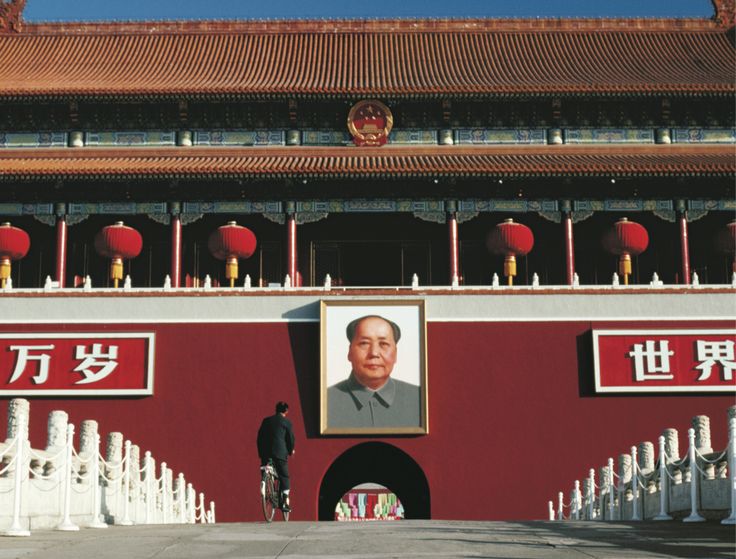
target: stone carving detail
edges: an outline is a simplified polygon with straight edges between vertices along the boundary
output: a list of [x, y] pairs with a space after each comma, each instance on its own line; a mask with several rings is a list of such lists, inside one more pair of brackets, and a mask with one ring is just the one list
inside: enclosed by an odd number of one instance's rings
[[47, 452], [57, 452], [66, 445], [66, 435], [68, 420], [68, 415], [66, 412], [59, 410], [54, 410], [49, 414], [48, 421], [48, 437], [46, 449]]
[[665, 452], [667, 453], [668, 461], [675, 461], [680, 459], [679, 448], [678, 431], [672, 427], [664, 430], [662, 434], [665, 439]]
[[630, 454], [620, 454], [618, 459], [619, 479], [619, 483], [627, 483], [631, 481], [632, 477], [632, 462]]
[[108, 434], [106, 450], [106, 460], [109, 464], [107, 473], [107, 477], [113, 480], [119, 478], [122, 472], [123, 435], [119, 432], [112, 432]]
[[[702, 454], [708, 454], [713, 452], [711, 444], [710, 421], [709, 417], [704, 415], [699, 415], [692, 418], [692, 426], [695, 432], [695, 448]], [[715, 468], [713, 464], [707, 462], [703, 464], [703, 468], [706, 479], [715, 479]]]
[[601, 488], [600, 491], [605, 494], [609, 492], [609, 470], [608, 466], [603, 466], [599, 468], [599, 484]]
[[695, 432], [695, 445], [699, 452], [704, 454], [713, 452], [711, 444], [710, 421], [709, 417], [704, 415], [699, 415], [692, 418], [692, 427]]
[[646, 474], [654, 470], [655, 464], [655, 454], [653, 442], [646, 441], [639, 444], [638, 450], [639, 466], [643, 474]]
[[30, 404], [28, 400], [18, 398], [10, 400], [8, 407], [8, 417], [7, 438], [7, 442], [11, 441], [18, 433], [19, 426], [23, 427], [24, 438], [28, 439], [28, 431]]
[[26, 3], [26, 0], [11, 0], [7, 1], [0, 0], [0, 32], [9, 32], [7, 31], [21, 32], [23, 24], [22, 13]]
[[97, 421], [93, 420], [83, 420], [80, 426], [80, 456], [86, 457], [93, 454], [97, 445], [98, 425]]
[[129, 456], [130, 464], [130, 468], [129, 472], [130, 478], [130, 488], [133, 493], [139, 491], [140, 475], [140, 446], [131, 443]]

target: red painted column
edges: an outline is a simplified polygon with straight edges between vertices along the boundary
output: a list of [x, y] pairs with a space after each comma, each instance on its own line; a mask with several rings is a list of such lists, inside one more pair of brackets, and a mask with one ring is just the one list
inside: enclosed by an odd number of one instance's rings
[[57, 208], [56, 227], [56, 263], [55, 276], [60, 288], [65, 288], [66, 264], [67, 242], [67, 225], [64, 204]]
[[459, 262], [459, 247], [458, 228], [456, 212], [452, 211], [448, 213], [448, 222], [449, 248], [449, 261], [450, 283], [453, 283], [454, 278], [460, 279]]
[[682, 283], [686, 285], [690, 285], [690, 275], [689, 248], [687, 217], [687, 213], [684, 200], [677, 203], [678, 207], [678, 215], [680, 239], [681, 251], [681, 263]]
[[171, 286], [178, 289], [181, 285], [181, 262], [182, 240], [182, 227], [180, 213], [171, 214], [171, 261], [170, 272]]
[[574, 281], [575, 268], [574, 255], [574, 243], [572, 217], [572, 212], [570, 211], [569, 202], [566, 203], [566, 209], [563, 204], [562, 217], [564, 229], [564, 234], [566, 261], [566, 280], [568, 285], [573, 285]]
[[[297, 249], [297, 241], [296, 212], [287, 210], [287, 272], [291, 281], [291, 285], [295, 287], [299, 285], [298, 274]], [[294, 208], [289, 204], [290, 209]]]

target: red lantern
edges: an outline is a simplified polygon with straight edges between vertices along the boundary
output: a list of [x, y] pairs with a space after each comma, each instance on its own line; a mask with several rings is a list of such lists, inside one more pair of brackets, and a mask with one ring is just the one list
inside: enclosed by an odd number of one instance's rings
[[122, 221], [109, 226], [104, 227], [95, 237], [94, 245], [97, 252], [102, 256], [107, 257], [112, 259], [110, 276], [114, 283], [114, 287], [118, 287], [118, 281], [123, 279], [123, 260], [135, 258], [140, 254], [142, 247], [142, 237], [138, 231], [130, 227], [124, 225]]
[[4, 288], [7, 280], [11, 274], [11, 265], [12, 261], [19, 260], [25, 257], [30, 247], [30, 240], [29, 235], [23, 230], [12, 226], [8, 222], [0, 224], [0, 287]]
[[238, 259], [243, 258], [248, 258], [255, 252], [256, 246], [256, 238], [253, 232], [245, 227], [237, 225], [233, 220], [225, 225], [220, 227], [209, 236], [208, 243], [208, 247], [211, 253], [215, 258], [226, 261], [226, 278], [230, 280], [230, 286], [233, 287], [238, 275]]
[[733, 259], [732, 264], [732, 271], [736, 274], [736, 220], [727, 224], [725, 228], [718, 233], [715, 240], [716, 247], [719, 252], [722, 252], [728, 255]]
[[524, 256], [530, 252], [534, 244], [534, 237], [531, 229], [524, 225], [519, 223], [515, 223], [512, 219], [506, 219], [505, 221], [496, 225], [495, 229], [490, 232], [487, 238], [487, 247], [492, 253], [505, 255], [504, 268], [504, 274], [508, 279], [508, 285], [513, 285], [513, 278], [516, 274], [516, 255]]
[[641, 225], [626, 218], [620, 218], [604, 236], [602, 242], [605, 249], [610, 252], [620, 256], [619, 261], [619, 272], [624, 278], [624, 284], [628, 286], [628, 277], [632, 274], [631, 255], [638, 255], [645, 251], [648, 245], [649, 239], [646, 229]]

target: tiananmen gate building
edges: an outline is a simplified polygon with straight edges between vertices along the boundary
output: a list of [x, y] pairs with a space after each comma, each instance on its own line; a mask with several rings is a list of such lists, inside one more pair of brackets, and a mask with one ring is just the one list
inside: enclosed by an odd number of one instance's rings
[[[0, 396], [31, 399], [32, 431], [42, 438], [44, 413], [63, 408], [73, 421], [96, 418], [103, 430], [120, 431], [181, 469], [217, 503], [219, 521], [260, 519], [256, 431], [277, 400], [288, 401], [297, 439], [292, 468], [294, 520], [332, 519], [341, 497], [359, 484], [378, 483], [399, 496], [407, 518], [526, 519], [546, 517], [546, 502], [570, 479], [638, 440], [653, 440], [664, 428], [703, 413], [713, 418], [714, 437], [725, 439], [725, 411], [734, 401], [735, 279], [736, 78], [733, 0], [715, 0], [711, 19], [533, 19], [83, 22], [31, 23], [22, 20], [24, 0], [0, 4]], [[394, 377], [418, 411], [409, 413], [400, 390], [369, 402], [351, 394], [361, 420], [341, 417], [333, 386], [351, 374], [349, 321], [375, 314], [400, 326]], [[707, 376], [702, 364], [718, 354]], [[385, 419], [381, 406], [399, 411]]]

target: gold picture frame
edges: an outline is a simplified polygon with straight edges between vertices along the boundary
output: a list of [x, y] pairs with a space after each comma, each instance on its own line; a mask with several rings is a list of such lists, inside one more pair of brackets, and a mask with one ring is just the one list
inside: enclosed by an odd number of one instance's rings
[[[420, 299], [375, 300], [321, 300], [320, 311], [320, 434], [349, 434], [362, 435], [428, 434], [428, 381], [426, 351], [426, 324], [425, 301]], [[386, 355], [382, 353], [381, 346], [386, 346]]]

